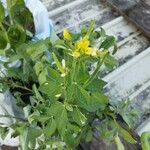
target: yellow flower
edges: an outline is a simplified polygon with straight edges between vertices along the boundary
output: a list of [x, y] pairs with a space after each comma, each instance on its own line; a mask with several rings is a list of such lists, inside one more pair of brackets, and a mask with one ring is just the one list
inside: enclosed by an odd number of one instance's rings
[[92, 55], [93, 51], [93, 48], [91, 47], [87, 47], [89, 48], [85, 49], [84, 53], [88, 55]]
[[63, 36], [65, 40], [70, 40], [71, 38], [71, 36], [68, 30], [66, 29], [64, 29]]
[[99, 56], [96, 54], [98, 54], [98, 50], [95, 48], [89, 47], [85, 50], [85, 54], [90, 55], [94, 57], [95, 57]]
[[94, 56], [92, 57], [97, 57], [97, 52], [98, 50], [96, 48], [90, 47], [90, 41], [89, 40], [84, 38], [85, 39], [83, 39], [79, 41], [75, 44], [75, 51], [73, 53], [73, 57], [77, 58], [81, 56], [80, 55], [84, 54]]
[[89, 46], [90, 44], [89, 40], [85, 39], [80, 40], [82, 41], [77, 42], [76, 47], [77, 50], [81, 50], [82, 51], [86, 50]]
[[73, 57], [77, 58], [80, 57], [81, 53], [80, 55], [80, 52], [76, 51], [73, 52]]

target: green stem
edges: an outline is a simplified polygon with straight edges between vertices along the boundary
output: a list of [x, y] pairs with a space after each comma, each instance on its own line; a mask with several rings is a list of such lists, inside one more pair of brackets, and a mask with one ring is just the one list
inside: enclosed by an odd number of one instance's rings
[[74, 59], [72, 65], [73, 70], [72, 68], [73, 73], [72, 71], [71, 81], [71, 85], [72, 83], [73, 85], [74, 79], [76, 68], [77, 61]]
[[[67, 79], [68, 73], [64, 78], [64, 91], [63, 89], [64, 93], [64, 101], [67, 101]], [[67, 55], [64, 53], [64, 59], [67, 60]], [[69, 61], [65, 61], [67, 62]], [[67, 65], [67, 64], [66, 63], [66, 65]]]
[[13, 19], [12, 14], [10, 10], [11, 10], [11, 4], [9, 0], [7, 0], [7, 8], [9, 15], [10, 20], [10, 24], [13, 25]]
[[32, 89], [31, 91], [29, 88], [21, 86], [14, 84], [13, 85], [14, 87], [26, 90], [32, 93]]
[[107, 54], [103, 57], [103, 59], [98, 61], [97, 66], [95, 70], [88, 80], [87, 80], [83, 86], [85, 88], [95, 79], [100, 69], [104, 62], [105, 58]]
[[3, 83], [8, 85], [9, 86], [10, 86], [22, 89], [29, 91], [31, 94], [32, 92], [32, 90], [26, 87], [15, 84], [12, 80], [10, 83], [9, 81], [5, 81], [5, 80], [0, 78], [0, 83]]
[[2, 23], [0, 21], [0, 27], [2, 30], [2, 31], [6, 32], [6, 31]]

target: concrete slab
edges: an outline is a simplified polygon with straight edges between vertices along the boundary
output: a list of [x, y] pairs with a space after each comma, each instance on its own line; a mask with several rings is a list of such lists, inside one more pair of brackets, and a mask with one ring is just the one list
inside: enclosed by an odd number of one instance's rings
[[107, 0], [108, 3], [117, 10], [123, 15], [133, 22], [135, 24], [150, 38], [150, 1], [148, 0], [132, 0], [134, 1], [128, 0]]

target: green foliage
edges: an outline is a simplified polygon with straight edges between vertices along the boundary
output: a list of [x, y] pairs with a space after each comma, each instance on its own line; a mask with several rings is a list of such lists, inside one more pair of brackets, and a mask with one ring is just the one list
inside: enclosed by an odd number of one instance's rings
[[90, 112], [96, 112], [98, 110], [104, 110], [108, 103], [108, 98], [104, 95], [99, 92], [94, 92], [90, 93], [82, 88], [81, 86], [78, 86], [76, 91], [76, 95], [77, 103], [80, 107], [85, 109]]
[[142, 150], [149, 150], [150, 148], [150, 132], [144, 132], [141, 137]]
[[105, 59], [104, 63], [110, 71], [111, 70], [112, 70], [118, 66], [118, 62], [115, 58], [110, 55], [107, 55]]
[[4, 22], [3, 21], [5, 17], [5, 10], [2, 4], [2, 2], [0, 2], [0, 22]]
[[15, 47], [20, 45], [24, 43], [26, 39], [26, 36], [24, 30], [22, 26], [15, 24], [17, 25], [11, 26], [8, 30], [8, 32], [7, 32], [10, 43], [12, 47]]
[[7, 46], [7, 41], [8, 43], [7, 38], [7, 37], [5, 33], [6, 32], [0, 31], [0, 52], [2, 52]]
[[119, 113], [131, 129], [136, 125], [134, 124], [138, 118], [138, 117], [140, 113], [140, 112], [139, 110], [135, 108], [134, 109], [132, 108], [129, 112], [129, 108], [130, 102], [129, 100], [123, 100], [125, 101], [117, 102], [119, 103], [113, 105], [114, 108], [113, 108], [116, 112], [118, 115]]
[[[33, 23], [32, 15], [26, 7], [23, 0], [7, 0], [7, 10], [9, 14], [9, 18], [5, 19], [5, 10], [0, 2], [0, 54], [7, 58], [6, 60], [0, 62], [5, 68], [7, 74], [0, 78], [0, 91], [10, 90], [15, 98], [18, 105], [24, 113], [24, 118], [17, 118], [8, 114], [4, 117], [11, 117], [16, 118], [17, 121], [8, 127], [1, 127], [0, 129], [1, 137], [4, 139], [10, 128], [14, 129], [13, 137], [19, 136], [20, 142], [20, 147], [22, 150], [35, 149], [35, 147], [38, 143], [39, 149], [45, 149], [48, 147], [52, 149], [72, 149], [78, 146], [81, 141], [90, 142], [93, 137], [93, 130], [98, 129], [100, 132], [100, 136], [109, 140], [115, 140], [119, 148], [123, 149], [123, 146], [120, 140], [120, 136], [130, 143], [134, 144], [136, 141], [128, 131], [120, 126], [116, 119], [118, 114], [122, 115], [123, 119], [127, 122], [130, 128], [131, 123], [126, 114], [121, 109], [124, 107], [111, 106], [108, 97], [104, 94], [103, 89], [107, 83], [101, 79], [98, 78], [98, 74], [101, 70], [101, 66], [104, 66], [111, 70], [118, 65], [118, 62], [114, 59], [113, 54], [117, 51], [115, 37], [106, 35], [104, 28], [99, 31], [94, 31], [95, 20], [92, 22], [89, 28], [83, 28], [81, 33], [69, 33], [66, 29], [63, 38], [55, 42], [51, 42], [49, 37], [48, 39], [37, 41], [31, 41], [28, 37], [29, 30], [27, 29], [28, 24]], [[93, 63], [97, 63], [95, 70], [90, 75], [89, 69]], [[100, 123], [99, 127], [95, 126], [94, 121], [97, 117]], [[97, 48], [95, 45], [96, 41], [99, 41], [100, 38], [102, 40]], [[19, 63], [18, 67], [11, 64], [17, 61]], [[5, 25], [7, 21], [7, 27]]]
[[9, 131], [8, 128], [0, 127], [0, 136], [2, 140], [3, 138], [3, 141], [6, 137]]

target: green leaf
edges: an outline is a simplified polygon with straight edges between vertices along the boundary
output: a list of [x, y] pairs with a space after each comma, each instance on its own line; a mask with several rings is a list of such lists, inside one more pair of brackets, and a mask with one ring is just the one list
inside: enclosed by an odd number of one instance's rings
[[6, 32], [0, 31], [0, 50], [3, 50], [7, 48], [8, 42], [7, 37], [5, 33]]
[[65, 143], [66, 143], [69, 150], [73, 148], [73, 147], [77, 147], [79, 143], [79, 140], [72, 135], [75, 133], [67, 132], [63, 138], [64, 138]]
[[29, 130], [29, 136], [28, 134], [29, 138], [29, 144], [28, 145], [30, 149], [35, 149], [36, 143], [36, 139], [41, 136], [42, 132], [43, 131], [37, 128], [34, 128], [30, 127]]
[[45, 128], [43, 130], [44, 134], [48, 137], [50, 137], [55, 133], [57, 125], [56, 126], [56, 122], [52, 117], [51, 121], [49, 121]]
[[[62, 92], [62, 88], [61, 84], [62, 82], [62, 78], [61, 78], [59, 73], [55, 70], [49, 67], [48, 67], [44, 69], [44, 73], [45, 73], [44, 75], [42, 71], [41, 74], [39, 76], [41, 79], [40, 79], [40, 83], [42, 83], [39, 89], [42, 92], [48, 96], [52, 101], [57, 99], [59, 98], [58, 94], [59, 96]], [[42, 79], [42, 82], [41, 80]]]
[[23, 81], [27, 81], [27, 83], [30, 79], [31, 80], [35, 82], [37, 82], [37, 77], [33, 69], [33, 65], [32, 67], [31, 62], [32, 61], [28, 60], [23, 59], [23, 74], [22, 79]]
[[44, 68], [41, 73], [40, 73], [38, 77], [38, 81], [40, 84], [40, 85], [44, 84], [47, 80], [48, 73], [46, 68]]
[[27, 128], [25, 128], [22, 132], [19, 137], [20, 139], [21, 149], [24, 150], [28, 150], [29, 137], [28, 139], [29, 129]]
[[113, 55], [117, 52], [118, 48], [116, 43], [114, 46], [114, 48], [112, 54]]
[[106, 38], [102, 43], [100, 47], [101, 50], [101, 48], [108, 49], [109, 49], [112, 45], [113, 47], [116, 42], [114, 36], [107, 36]]
[[26, 39], [26, 35], [24, 30], [22, 26], [18, 24], [12, 26], [10, 26], [8, 30], [8, 37], [10, 41], [12, 47], [16, 47], [19, 46], [24, 43]]
[[34, 67], [35, 72], [38, 77], [41, 72], [42, 72], [43, 68], [43, 63], [39, 61], [39, 62], [36, 63]]
[[87, 34], [86, 32], [85, 38], [89, 38], [89, 37], [94, 29], [95, 24], [96, 20], [95, 18], [91, 23], [89, 28], [88, 29]]
[[115, 58], [110, 55], [107, 55], [105, 58], [104, 63], [106, 67], [110, 70], [112, 70], [117, 67], [118, 67], [118, 62]]
[[11, 67], [13, 68], [7, 68], [8, 76], [9, 77], [13, 77], [15, 79], [22, 79], [22, 71], [18, 68], [17, 68]]
[[105, 108], [108, 104], [108, 97], [99, 92], [93, 92], [95, 93], [91, 93], [90, 103], [92, 108], [91, 109], [95, 110], [95, 111], [99, 109], [102, 110], [106, 109]]
[[67, 112], [65, 108], [66, 107], [62, 107], [62, 110], [59, 110], [57, 115], [55, 116], [56, 118], [56, 122], [58, 131], [60, 135], [63, 135], [65, 132], [66, 127], [68, 118], [67, 117]]
[[15, 5], [11, 7], [11, 13], [14, 20], [18, 23], [25, 27], [29, 27], [28, 26], [33, 24], [34, 26], [32, 14], [29, 10], [24, 4], [18, 3], [16, 4]]
[[69, 123], [67, 125], [67, 129], [72, 132], [77, 134], [81, 132], [81, 127], [76, 124], [72, 123], [73, 124]]
[[55, 119], [58, 131], [61, 136], [64, 135], [68, 119], [67, 114], [66, 108], [65, 107], [62, 103], [58, 102], [54, 102], [56, 103], [52, 104], [49, 110], [49, 113], [50, 115], [55, 117]]
[[6, 137], [7, 136], [9, 131], [7, 127], [1, 127], [0, 125], [0, 136], [4, 141]]
[[33, 86], [33, 90], [37, 99], [38, 100], [42, 102], [44, 102], [44, 100], [37, 88], [35, 84]]
[[31, 45], [24, 43], [22, 44], [16, 48], [16, 52], [19, 57], [20, 55], [20, 58], [22, 58], [26, 60], [29, 60], [29, 57], [27, 53], [26, 54], [26, 49]]
[[60, 97], [57, 95], [61, 95], [62, 91], [62, 89], [61, 84], [54, 81], [49, 81], [45, 83], [40, 86], [39, 90], [43, 93], [47, 95], [51, 101], [54, 101], [58, 99]]
[[101, 26], [100, 34], [102, 38], [106, 37], [106, 32], [105, 31]]
[[30, 114], [31, 110], [31, 106], [29, 105], [27, 105], [27, 106], [23, 108], [24, 114], [26, 119], [27, 117], [28, 119], [28, 117]]
[[2, 2], [0, 2], [0, 23], [2, 23], [5, 17], [5, 10], [3, 6]]
[[104, 110], [108, 103], [108, 98], [104, 95], [100, 93], [96, 92], [90, 94], [90, 93], [85, 90], [80, 86], [78, 86], [76, 96], [77, 102], [79, 106], [85, 109], [90, 112], [94, 112], [98, 110], [99, 109]]
[[83, 113], [77, 108], [75, 108], [70, 114], [72, 118], [72, 120], [80, 126], [84, 126], [85, 124], [87, 119]]
[[44, 54], [44, 53], [47, 49], [48, 48], [46, 44], [42, 42], [45, 42], [41, 40], [42, 41], [34, 42], [27, 48], [27, 53], [31, 58], [33, 61], [36, 61], [41, 59]]
[[[61, 85], [62, 79], [59, 73], [59, 72], [50, 67], [45, 66], [42, 70], [41, 69], [41, 68], [42, 66], [41, 65], [43, 64], [39, 64], [37, 65], [36, 65], [35, 69], [36, 73], [40, 73], [39, 75], [38, 80], [39, 78], [40, 85], [41, 85], [47, 81], [52, 82], [60, 83]], [[41, 72], [39, 71], [41, 70], [41, 71]]]
[[66, 110], [71, 111], [73, 111], [73, 109], [72, 105], [66, 102], [65, 101], [65, 106]]
[[144, 132], [143, 134], [142, 132], [141, 139], [142, 150], [150, 150], [150, 132]]
[[79, 84], [82, 84], [83, 83], [90, 77], [89, 73], [85, 67], [84, 64], [80, 64], [79, 68], [76, 70], [76, 79]]
[[21, 4], [19, 5], [24, 4], [25, 6], [24, 0], [7, 0], [7, 2], [10, 8], [13, 7], [13, 6], [19, 4], [17, 5]]
[[112, 142], [118, 131], [117, 127], [113, 120], [109, 119], [111, 118], [106, 117], [106, 118], [102, 120], [99, 127], [100, 135], [102, 138], [107, 140], [111, 142]]
[[87, 86], [87, 90], [89, 90], [91, 92], [101, 92], [106, 84], [108, 84], [104, 81], [99, 79], [95, 79]]
[[134, 108], [130, 109], [130, 111], [128, 111], [129, 109], [131, 104], [131, 102], [128, 98], [127, 100], [125, 100], [114, 103], [112, 104], [115, 106], [114, 110], [117, 114], [121, 115], [124, 121], [128, 124], [129, 128], [132, 128], [130, 129], [134, 128], [136, 120], [139, 118], [140, 114], [140, 110], [136, 108]]
[[28, 121], [31, 123], [36, 122], [41, 122], [43, 124], [51, 118], [51, 116], [46, 115], [42, 115], [38, 112], [36, 110], [33, 114], [28, 117]]
[[69, 103], [73, 103], [74, 99], [75, 91], [74, 93], [76, 86], [74, 84], [70, 85], [72, 84], [68, 84], [66, 90], [66, 101]]
[[21, 149], [24, 150], [29, 150], [29, 148], [32, 149], [34, 149], [36, 144], [36, 138], [38, 138], [42, 133], [40, 129], [28, 127], [26, 127], [21, 129], [20, 130], [20, 139]]
[[60, 73], [56, 70], [50, 67], [47, 67], [48, 77], [47, 75], [47, 80], [51, 81], [55, 81], [56, 82], [61, 83], [63, 80], [60, 75]]
[[56, 53], [52, 53], [53, 57], [58, 69], [61, 73], [64, 73], [64, 69], [62, 65], [55, 54]]

